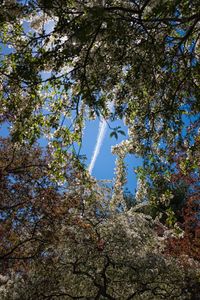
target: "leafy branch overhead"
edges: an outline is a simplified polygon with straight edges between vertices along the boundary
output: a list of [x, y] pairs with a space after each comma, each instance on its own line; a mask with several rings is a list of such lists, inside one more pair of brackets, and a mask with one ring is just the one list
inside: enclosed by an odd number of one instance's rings
[[118, 134], [125, 136], [127, 135], [125, 133], [122, 129], [121, 131], [121, 126], [120, 126], [113, 128], [113, 130], [110, 134], [111, 139], [113, 137], [115, 137], [116, 141], [118, 138]]
[[[144, 162], [143, 168], [136, 170], [143, 192], [138, 191], [137, 196], [142, 201], [146, 199], [145, 191], [152, 194], [150, 198], [153, 203], [157, 193], [157, 181], [158, 174], [165, 181], [169, 180], [174, 171], [173, 157], [175, 153], [180, 153], [186, 143], [188, 148], [186, 156], [192, 156], [198, 145], [199, 111], [199, 28], [200, 14], [198, 1], [122, 1], [118, 0], [92, 1], [75, 1], [60, 0], [51, 2], [44, 0], [36, 1], [29, 0], [25, 1], [4, 1], [2, 5], [1, 21], [2, 29], [1, 33], [0, 98], [1, 102], [0, 113], [0, 121], [10, 123], [10, 132], [13, 142], [21, 144], [34, 144], [41, 136], [46, 138], [52, 154], [55, 180], [59, 181], [64, 180], [63, 166], [69, 158], [83, 171], [84, 165], [80, 158], [80, 149], [82, 144], [83, 132], [86, 120], [101, 117], [109, 121], [122, 119], [128, 129], [127, 138], [111, 150], [120, 158], [117, 163], [115, 193], [121, 193], [126, 179], [126, 168], [123, 160], [128, 153], [134, 154], [142, 158]], [[110, 135], [116, 139], [125, 133], [119, 128], [114, 128]], [[163, 195], [163, 199], [170, 198], [168, 189]], [[198, 165], [195, 159], [194, 165]]]
[[[10, 123], [10, 132], [13, 142], [21, 144], [33, 143], [41, 137], [46, 137], [52, 154], [53, 175], [57, 181], [64, 180], [63, 166], [69, 158], [83, 171], [84, 165], [80, 155], [85, 121], [99, 116], [109, 121], [121, 118], [128, 128], [127, 138], [111, 150], [120, 158], [117, 163], [115, 193], [122, 193], [126, 170], [123, 160], [128, 153], [134, 154], [142, 158], [144, 162], [143, 168], [136, 170], [141, 186], [141, 193], [138, 188], [137, 198], [142, 201], [148, 198], [153, 204], [158, 193], [157, 176], [168, 181], [175, 170], [173, 162], [174, 155], [182, 151], [183, 145], [187, 144], [187, 157], [192, 156], [198, 146], [199, 107], [199, 25], [200, 15], [198, 1], [163, 1], [106, 1], [73, 1], [59, 0], [55, 2], [30, 0], [23, 3], [19, 1], [4, 1], [2, 5], [3, 15], [1, 19], [2, 31], [0, 36], [2, 45], [1, 62], [0, 96], [1, 100], [0, 121]], [[109, 136], [116, 139], [125, 132], [116, 126]], [[162, 194], [163, 200], [172, 197], [168, 189]], [[164, 201], [167, 206], [169, 200]], [[111, 102], [113, 107], [111, 112]]]
[[[127, 299], [199, 299], [200, 228], [199, 224], [200, 92], [199, 58], [200, 52], [200, 1], [106, 0], [87, 1], [83, 0], [8, 0], [1, 1], [0, 20], [0, 126], [9, 130], [8, 139], [0, 139], [0, 299], [39, 299]], [[99, 182], [90, 175], [85, 165], [86, 157], [81, 151], [85, 122], [97, 118], [111, 125], [111, 121], [122, 120], [127, 129], [127, 134], [120, 126], [111, 128], [110, 137], [117, 140], [119, 135], [125, 137], [123, 141], [112, 147], [112, 153], [117, 155], [114, 187], [108, 182]], [[127, 175], [125, 160], [127, 154], [133, 154], [142, 159], [143, 165], [134, 169], [138, 179], [137, 189], [135, 195], [124, 191]], [[44, 152], [37, 143], [42, 137], [47, 145]]]

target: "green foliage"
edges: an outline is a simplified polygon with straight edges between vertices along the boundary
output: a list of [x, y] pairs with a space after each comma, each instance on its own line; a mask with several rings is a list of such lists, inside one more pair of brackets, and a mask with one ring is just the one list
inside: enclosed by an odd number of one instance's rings
[[122, 129], [121, 131], [121, 126], [120, 126], [113, 128], [113, 130], [110, 134], [111, 139], [113, 137], [115, 137], [116, 141], [118, 138], [118, 134], [125, 136], [127, 135], [125, 133]]
[[167, 216], [166, 223], [169, 227], [173, 227], [177, 220], [175, 216], [175, 214], [171, 207], [167, 209], [166, 212]]
[[[142, 148], [138, 151], [144, 155], [149, 155], [151, 149], [156, 148], [161, 141], [168, 145], [176, 141], [176, 134], [183, 127], [182, 116], [188, 114], [198, 114], [198, 69], [199, 65], [197, 59], [199, 48], [197, 29], [199, 19], [198, 6], [194, 0], [191, 5], [186, 1], [183, 6], [182, 1], [170, 2], [152, 2], [139, 1], [138, 5], [130, 1], [108, 1], [104, 6], [101, 2], [87, 3], [80, 1], [67, 2], [61, 0], [56, 4], [50, 4], [46, 1], [29, 1], [27, 5], [17, 4], [22, 12], [11, 22], [9, 18], [3, 24], [3, 34], [1, 38], [4, 44], [12, 44], [13, 50], [11, 54], [4, 56], [6, 64], [2, 70], [3, 77], [2, 82], [7, 101], [12, 104], [13, 113], [17, 116], [12, 128], [17, 126], [20, 117], [24, 121], [32, 118], [31, 114], [37, 114], [35, 107], [48, 110], [48, 115], [53, 115], [57, 113], [56, 104], [60, 103], [59, 112], [68, 114], [74, 110], [78, 113], [77, 108], [81, 99], [90, 111], [88, 115], [101, 114], [108, 118], [107, 104], [115, 99], [114, 110], [115, 119], [124, 117], [129, 128], [136, 124], [137, 143]], [[26, 101], [30, 114], [17, 114], [24, 100], [32, 95], [37, 95], [33, 106]], [[44, 23], [51, 19], [55, 22], [54, 29], [47, 34], [44, 30]], [[19, 22], [20, 18], [30, 19], [30, 28], [23, 29]], [[31, 138], [23, 124], [20, 129], [24, 140]], [[17, 106], [13, 107], [16, 97], [13, 93], [14, 87], [21, 87], [17, 93]], [[118, 133], [124, 135], [123, 131], [115, 129], [111, 134], [116, 139]], [[45, 80], [40, 76], [43, 71], [51, 72]], [[10, 7], [5, 4], [4, 9], [8, 16]], [[5, 111], [11, 109], [6, 102]], [[195, 46], [189, 51], [191, 42]], [[9, 120], [13, 123], [12, 118], [8, 116]], [[84, 113], [84, 118], [89, 117]]]
[[[26, 205], [19, 232], [15, 231], [18, 215], [6, 213], [6, 226], [9, 230], [3, 230], [2, 249], [6, 252], [3, 257], [9, 257], [9, 245], [18, 245], [23, 231], [29, 238], [32, 219], [25, 216], [30, 203], [24, 190], [26, 186], [36, 196], [35, 188], [47, 176], [53, 187], [57, 184], [66, 188], [66, 193], [50, 195], [71, 205], [50, 213], [50, 220], [57, 220], [37, 232], [38, 236], [33, 236], [35, 244], [42, 246], [37, 249], [41, 256], [28, 264], [30, 269], [26, 272], [17, 267], [16, 272], [27, 284], [30, 299], [55, 298], [62, 290], [66, 299], [81, 297], [85, 299], [121, 299], [122, 287], [127, 299], [161, 299], [194, 299], [199, 293], [197, 285], [198, 275], [180, 271], [177, 262], [167, 262], [160, 253], [154, 253], [158, 241], [155, 237], [150, 223], [146, 224], [143, 212], [155, 217], [160, 215], [160, 221], [172, 228], [182, 219], [180, 213], [197, 179], [199, 170], [199, 79], [199, 29], [200, 13], [198, 1], [144, 1], [123, 1], [119, 0], [91, 1], [62, 0], [52, 1], [41, 0], [17, 1], [3, 1], [0, 14], [1, 31], [0, 36], [0, 122], [9, 124], [12, 142], [18, 158], [20, 149], [30, 147], [42, 136], [48, 141], [49, 155], [47, 174], [35, 178], [25, 186], [22, 181], [33, 175], [25, 172], [19, 176], [19, 188]], [[114, 195], [107, 191], [106, 196], [89, 175], [80, 154], [85, 120], [97, 117], [110, 121], [122, 119], [129, 130], [126, 139], [112, 149], [117, 156]], [[126, 180], [126, 169], [124, 158], [129, 153], [142, 157], [144, 165], [137, 169], [138, 187], [135, 197], [122, 191]], [[7, 164], [0, 175], [10, 183], [2, 187], [3, 191], [8, 189], [8, 202], [18, 205], [13, 197], [12, 186], [7, 170], [13, 174]], [[115, 211], [120, 203], [131, 212], [136, 201], [146, 205], [132, 217], [126, 213], [116, 216]], [[115, 127], [109, 136], [116, 139], [126, 133], [119, 127]], [[25, 253], [34, 253], [35, 248], [28, 241], [24, 246]], [[139, 218], [144, 224], [136, 238], [137, 226], [131, 227]], [[48, 205], [44, 209], [44, 222], [49, 218]], [[7, 280], [15, 286], [21, 287], [21, 283], [15, 283], [16, 278]], [[1, 294], [9, 299], [14, 295], [12, 288], [8, 291], [8, 296]], [[195, 206], [195, 197], [190, 197], [190, 208]], [[137, 257], [137, 245], [145, 252]], [[16, 159], [6, 154], [12, 166]], [[42, 196], [37, 198], [37, 211], [40, 207]], [[38, 291], [37, 276], [42, 288], [42, 292]], [[35, 228], [43, 219], [42, 211]], [[53, 27], [45, 31], [53, 19]], [[61, 272], [60, 282], [55, 280]], [[9, 243], [3, 243], [9, 235]], [[191, 280], [189, 288], [187, 275]], [[9, 215], [14, 222], [9, 223]], [[150, 260], [149, 252], [154, 254]], [[49, 289], [45, 289], [47, 280]], [[21, 299], [28, 297], [24, 293]], [[110, 108], [111, 102], [113, 106], [112, 113]], [[95, 213], [99, 212], [99, 220]]]
[[136, 204], [136, 200], [134, 195], [127, 189], [126, 188], [123, 195], [126, 206], [128, 210], [135, 206]]
[[[141, 157], [145, 164], [137, 171], [138, 179], [142, 181], [141, 189], [136, 196], [136, 201], [150, 201], [154, 211], [164, 212], [170, 206], [176, 214], [176, 205], [181, 207], [181, 200], [184, 196], [175, 191], [170, 183], [172, 175], [176, 171], [174, 165], [174, 156], [182, 150], [184, 143], [188, 144], [188, 157], [193, 155], [198, 147], [199, 108], [199, 37], [198, 33], [199, 13], [198, 1], [154, 1], [95, 1], [91, 2], [58, 0], [55, 4], [48, 1], [30, 1], [26, 5], [19, 3], [3, 4], [2, 29], [0, 37], [2, 45], [0, 72], [1, 72], [0, 87], [1, 106], [0, 110], [1, 122], [9, 121], [12, 140], [19, 144], [33, 143], [41, 137], [46, 138], [52, 151], [54, 177], [64, 181], [63, 170], [65, 162], [70, 158], [79, 167], [84, 165], [79, 155], [83, 134], [84, 124], [87, 119], [99, 117], [109, 120], [123, 119], [128, 128], [126, 139], [113, 150], [119, 158], [116, 173], [117, 181], [114, 191], [121, 195], [126, 175], [120, 176], [120, 173], [127, 174], [123, 160], [128, 153]], [[179, 165], [185, 177], [191, 169], [198, 171], [198, 158], [193, 159], [184, 159]], [[109, 135], [117, 140], [119, 135], [125, 136], [125, 132], [119, 127], [115, 127]], [[53, 20], [53, 25], [46, 33], [45, 29]], [[10, 52], [5, 52], [4, 47], [10, 47]], [[112, 112], [109, 108], [112, 102], [113, 107]], [[16, 9], [15, 17], [12, 12]]]

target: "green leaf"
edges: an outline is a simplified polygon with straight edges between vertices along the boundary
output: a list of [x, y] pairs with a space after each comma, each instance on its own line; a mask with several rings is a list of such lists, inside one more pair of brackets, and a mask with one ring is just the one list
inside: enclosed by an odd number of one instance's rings
[[126, 136], [126, 133], [122, 130], [118, 130], [117, 132], [124, 136]]
[[116, 141], [118, 138], [118, 136], [116, 132], [114, 131], [110, 133], [110, 137], [113, 138], [111, 137], [115, 137]]

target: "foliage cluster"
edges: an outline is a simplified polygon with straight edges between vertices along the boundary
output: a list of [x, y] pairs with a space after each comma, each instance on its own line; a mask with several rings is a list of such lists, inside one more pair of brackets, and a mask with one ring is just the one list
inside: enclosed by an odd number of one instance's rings
[[[0, 35], [0, 125], [9, 127], [9, 138], [0, 140], [0, 273], [0, 298], [4, 300], [17, 299], [171, 299], [198, 299], [200, 275], [199, 258], [200, 248], [199, 201], [200, 197], [199, 182], [200, 141], [199, 60], [200, 48], [199, 35], [200, 13], [198, 0], [155, 1], [149, 0], [126, 1], [116, 0], [23, 0], [2, 1], [0, 15], [1, 30]], [[108, 122], [122, 118], [128, 129], [128, 138], [111, 149], [117, 155], [114, 190], [90, 177], [80, 153], [85, 120], [102, 117]], [[123, 187], [126, 180], [126, 167], [124, 160], [127, 154], [139, 155], [145, 163], [137, 169], [138, 185], [135, 198], [124, 192]], [[44, 152], [37, 143], [40, 137], [46, 138], [48, 145]], [[117, 126], [111, 136], [124, 133]]]

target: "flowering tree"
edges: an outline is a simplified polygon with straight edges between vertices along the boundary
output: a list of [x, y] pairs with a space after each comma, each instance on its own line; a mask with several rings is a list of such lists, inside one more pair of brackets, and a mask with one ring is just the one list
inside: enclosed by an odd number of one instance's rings
[[185, 187], [185, 191], [182, 195], [182, 203], [183, 201], [182, 209], [179, 208], [179, 214], [182, 218], [179, 220], [179, 226], [182, 227], [183, 233], [184, 233], [182, 237], [178, 239], [174, 238], [168, 240], [168, 251], [176, 255], [183, 253], [198, 260], [199, 260], [199, 249], [200, 245], [199, 240], [200, 225], [199, 218], [199, 213], [200, 205], [199, 201], [200, 197], [199, 178], [199, 136], [193, 141], [193, 145], [189, 150], [187, 145], [183, 146], [181, 150], [174, 158], [176, 165], [176, 171], [171, 178], [171, 182], [177, 187], [177, 182]]
[[[0, 38], [1, 45], [0, 68], [0, 121], [2, 125], [9, 124], [11, 140], [1, 141], [0, 230], [1, 235], [0, 258], [3, 262], [0, 293], [1, 299], [195, 299], [199, 293], [199, 266], [197, 261], [189, 261], [186, 270], [177, 259], [171, 259], [174, 249], [165, 249], [167, 242], [176, 241], [165, 237], [166, 228], [156, 220], [139, 212], [138, 206], [131, 210], [123, 191], [126, 175], [125, 156], [130, 153], [143, 157], [144, 165], [136, 170], [138, 176], [137, 203], [141, 203], [153, 217], [160, 214], [160, 221], [171, 228], [178, 221], [183, 224], [188, 238], [194, 231], [198, 241], [198, 233], [192, 228], [198, 214], [193, 210], [200, 206], [196, 199], [198, 194], [199, 120], [199, 26], [200, 14], [198, 1], [153, 1], [149, 0], [129, 1], [114, 0], [96, 1], [59, 0], [55, 1], [42, 0], [2, 1], [0, 16], [1, 29]], [[100, 117], [109, 121], [123, 119], [128, 128], [128, 138], [111, 150], [117, 155], [114, 194], [109, 188], [100, 186], [88, 173], [79, 154], [81, 146], [85, 120]], [[44, 154], [35, 143], [41, 136], [48, 140], [48, 151]], [[162, 226], [164, 234], [157, 234]], [[108, 108], [113, 104], [113, 112]], [[183, 214], [177, 214], [183, 208]], [[199, 258], [192, 254], [193, 259]]]
[[[1, 139], [0, 144], [0, 174], [1, 178], [0, 189], [0, 231], [1, 235], [0, 248], [0, 258], [2, 270], [6, 272], [7, 268], [16, 264], [16, 271], [21, 264], [23, 268], [24, 263], [30, 260], [41, 256], [45, 248], [51, 241], [52, 235], [57, 229], [60, 223], [67, 222], [69, 208], [75, 208], [80, 209], [81, 204], [76, 196], [72, 197], [73, 183], [73, 175], [75, 181], [77, 174], [72, 168], [69, 162], [68, 167], [65, 171], [66, 177], [66, 184], [62, 188], [52, 181], [49, 168], [50, 158], [48, 153], [44, 154], [38, 146], [31, 147], [27, 146], [22, 148], [13, 147], [9, 139]], [[71, 192], [67, 187], [71, 182]]]
[[195, 299], [199, 292], [198, 276], [196, 270], [190, 267], [185, 268], [172, 259], [163, 257], [159, 250], [160, 244], [153, 230], [154, 224], [152, 220], [147, 218], [142, 214], [132, 213], [131, 211], [127, 214], [120, 214], [107, 217], [103, 219], [91, 215], [89, 220], [86, 213], [83, 218], [77, 215], [72, 217], [70, 226], [63, 223], [59, 231], [54, 232], [54, 236], [52, 240], [52, 244], [45, 249], [45, 255], [37, 260], [30, 262], [29, 269], [24, 272], [10, 276], [5, 276], [0, 279], [2, 282], [0, 293], [2, 299], [85, 299]]
[[[11, 49], [6, 54], [3, 48], [1, 63], [1, 116], [12, 124], [11, 134], [14, 140], [21, 143], [27, 140], [32, 142], [45, 133], [54, 149], [54, 157], [60, 165], [69, 158], [67, 154], [81, 145], [84, 120], [100, 115], [107, 119], [123, 118], [129, 129], [129, 139], [113, 150], [119, 157], [117, 164], [117, 174], [122, 172], [124, 156], [130, 152], [145, 158], [145, 174], [137, 173], [141, 181], [148, 185], [149, 180], [145, 180], [145, 175], [153, 177], [159, 172], [166, 173], [169, 163], [166, 151], [170, 145], [176, 153], [185, 125], [184, 119], [188, 114], [197, 118], [199, 111], [198, 69], [199, 35], [199, 8], [198, 1], [166, 1], [162, 3], [158, 1], [75, 1], [60, 0], [55, 2], [29, 0], [24, 3], [17, 1], [4, 2], [3, 10], [1, 42]], [[119, 181], [123, 181], [121, 175], [117, 175], [116, 193], [119, 194]], [[114, 103], [113, 114], [108, 109], [110, 101]], [[63, 177], [60, 172], [55, 173], [58, 178]], [[193, 130], [191, 134], [192, 139], [196, 134]], [[188, 124], [192, 124], [192, 119], [188, 118]]]
[[81, 174], [69, 164], [65, 174], [66, 182], [64, 186], [59, 186], [51, 180], [49, 167], [50, 159], [48, 154], [43, 153], [38, 146], [14, 148], [12, 143], [8, 140], [1, 140], [1, 154], [0, 225], [1, 233], [0, 256], [1, 263], [0, 280], [0, 296], [1, 300], [18, 299], [113, 299], [194, 299], [199, 292], [199, 269], [198, 262], [192, 261], [185, 266], [176, 259], [167, 255], [165, 239], [159, 237], [157, 228], [162, 225], [149, 216], [138, 212], [131, 208], [127, 213], [114, 209], [111, 190], [108, 186], [88, 179], [87, 184], [81, 187], [79, 179]]

